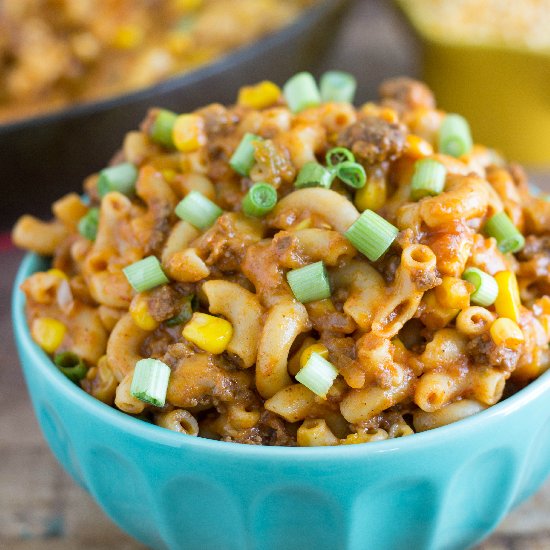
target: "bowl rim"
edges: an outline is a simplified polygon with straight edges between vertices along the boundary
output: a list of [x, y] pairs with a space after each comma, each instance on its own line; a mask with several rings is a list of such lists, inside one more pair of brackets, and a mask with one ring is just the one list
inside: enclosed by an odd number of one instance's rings
[[20, 286], [27, 277], [41, 268], [48, 259], [28, 252], [22, 260], [15, 279], [12, 294], [12, 312], [13, 328], [20, 353], [20, 363], [23, 363], [22, 354], [23, 349], [40, 373], [56, 386], [61, 396], [77, 405], [88, 413], [132, 435], [151, 443], [176, 448], [188, 447], [207, 453], [223, 452], [236, 458], [271, 458], [293, 460], [297, 458], [310, 459], [319, 462], [333, 461], [337, 458], [342, 461], [394, 452], [404, 452], [440, 446], [445, 437], [455, 439], [467, 432], [471, 432], [476, 425], [487, 424], [506, 417], [533, 400], [550, 391], [550, 369], [515, 394], [483, 411], [449, 425], [404, 437], [360, 444], [325, 447], [293, 447], [250, 445], [214, 440], [177, 433], [133, 417], [96, 399], [78, 387], [62, 374], [47, 355], [32, 339], [25, 315], [25, 296]]
[[301, 31], [334, 7], [345, 4], [350, 0], [321, 0], [320, 2], [307, 8], [295, 19], [290, 23], [260, 39], [239, 47], [217, 58], [213, 61], [190, 71], [173, 75], [156, 83], [147, 86], [105, 97], [73, 104], [50, 111], [8, 121], [4, 123], [0, 122], [0, 136], [29, 128], [45, 126], [53, 122], [61, 122], [96, 113], [102, 113], [124, 105], [146, 100], [160, 94], [167, 94], [177, 90], [182, 87], [191, 86], [216, 74], [222, 70], [231, 72], [235, 66], [261, 55], [278, 45], [283, 44], [293, 36], [300, 35]]

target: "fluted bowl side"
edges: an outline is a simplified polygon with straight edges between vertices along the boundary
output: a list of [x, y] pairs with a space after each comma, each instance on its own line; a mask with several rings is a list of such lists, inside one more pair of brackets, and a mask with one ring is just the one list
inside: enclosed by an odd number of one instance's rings
[[511, 508], [535, 492], [550, 471], [550, 372], [545, 374], [515, 395], [477, 415], [448, 426], [409, 437], [359, 445], [317, 448], [260, 447], [215, 441], [178, 434], [125, 415], [86, 394], [64, 377], [31, 338], [24, 314], [24, 296], [18, 287], [28, 275], [47, 266], [46, 260], [29, 253], [19, 269], [13, 292], [13, 322], [17, 345], [33, 406], [45, 437], [58, 460], [81, 487], [88, 491], [111, 519], [124, 530], [149, 547], [162, 549], [271, 550], [315, 550], [465, 549], [487, 536]]

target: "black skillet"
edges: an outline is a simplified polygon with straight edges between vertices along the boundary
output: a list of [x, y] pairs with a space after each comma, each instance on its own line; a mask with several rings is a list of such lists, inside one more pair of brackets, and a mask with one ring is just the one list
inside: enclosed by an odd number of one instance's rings
[[181, 113], [212, 102], [233, 103], [239, 86], [265, 79], [269, 79], [281, 84], [295, 72], [313, 67], [332, 42], [348, 0], [325, 0], [305, 11], [295, 22], [263, 39], [236, 51], [219, 60], [190, 73], [174, 77], [144, 89], [107, 99], [74, 106], [49, 114], [0, 125], [0, 230], [9, 228], [22, 213], [29, 213], [43, 217], [50, 217], [50, 205], [57, 198], [70, 191], [80, 192], [83, 178], [105, 166], [119, 147], [126, 132], [137, 127], [150, 106], [161, 106]]

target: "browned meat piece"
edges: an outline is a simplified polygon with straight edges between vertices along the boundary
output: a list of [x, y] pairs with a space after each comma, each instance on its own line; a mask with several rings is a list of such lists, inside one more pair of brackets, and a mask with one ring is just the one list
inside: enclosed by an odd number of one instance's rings
[[183, 356], [173, 368], [167, 393], [167, 402], [177, 407], [190, 408], [195, 407], [200, 404], [213, 406], [217, 403], [229, 403], [247, 396], [251, 393], [250, 388], [253, 384], [253, 373], [248, 370], [230, 371], [220, 367], [218, 361], [213, 359], [212, 355], [204, 353], [197, 353], [187, 357]]
[[296, 437], [288, 430], [283, 420], [269, 411], [264, 411], [257, 425], [247, 430], [242, 430], [237, 433], [221, 438], [225, 441], [232, 441], [247, 444], [255, 445], [278, 446], [297, 446]]
[[435, 107], [435, 99], [431, 90], [423, 83], [407, 77], [399, 77], [384, 81], [380, 87], [379, 92], [383, 103], [392, 105], [395, 103], [402, 105], [407, 109], [413, 109], [419, 107], [423, 107], [431, 109]]
[[218, 218], [214, 225], [201, 237], [197, 247], [200, 255], [204, 258], [207, 265], [216, 267], [224, 272], [239, 270], [245, 256], [247, 247], [259, 241], [262, 237], [263, 229], [260, 222], [235, 213], [226, 213]]
[[178, 313], [180, 306], [181, 298], [177, 291], [168, 285], [163, 285], [152, 290], [148, 300], [148, 311], [155, 321], [161, 322], [172, 317]]
[[518, 259], [521, 261], [527, 261], [532, 259], [541, 254], [550, 255], [550, 236], [546, 235], [546, 236], [537, 237], [533, 235], [529, 235], [526, 239], [524, 248], [518, 253]]
[[488, 334], [482, 334], [472, 339], [467, 345], [467, 353], [476, 365], [487, 365], [501, 369], [507, 372], [512, 372], [516, 367], [520, 355], [518, 351], [509, 349], [504, 346], [498, 346], [493, 342]]
[[[518, 276], [537, 280], [537, 282], [546, 284], [550, 283], [550, 236], [546, 235], [539, 237], [530, 234], [526, 239], [525, 247], [518, 253], [518, 259], [520, 260]], [[543, 293], [546, 292], [542, 289], [538, 289]]]
[[255, 144], [255, 153], [256, 165], [255, 169], [261, 173], [262, 180], [271, 184], [277, 189], [286, 183], [285, 193], [287, 193], [293, 190], [292, 185], [296, 175], [296, 170], [291, 161], [290, 154], [287, 148], [268, 139]]
[[194, 112], [203, 118], [205, 125], [205, 129], [209, 139], [212, 139], [213, 137], [227, 134], [238, 121], [239, 117], [235, 110], [231, 110], [218, 103], [214, 103]]
[[365, 373], [356, 357], [356, 344], [353, 338], [347, 337], [335, 337], [327, 334], [323, 334], [321, 339], [322, 343], [326, 346], [329, 351], [329, 359], [336, 367], [345, 380], [348, 385], [353, 388], [362, 388], [365, 382]]
[[398, 158], [404, 149], [406, 133], [399, 124], [391, 123], [373, 116], [367, 116], [344, 129], [339, 135], [337, 141], [337, 145], [346, 147], [352, 151], [358, 159], [372, 165], [387, 161], [392, 161]]

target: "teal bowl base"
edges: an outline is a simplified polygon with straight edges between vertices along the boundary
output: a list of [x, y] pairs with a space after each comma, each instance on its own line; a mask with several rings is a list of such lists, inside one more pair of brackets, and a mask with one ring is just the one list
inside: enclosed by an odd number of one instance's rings
[[45, 436], [55, 456], [79, 485], [84, 487], [117, 525], [147, 546], [157, 549], [193, 550], [465, 550], [488, 536], [509, 510], [535, 491], [550, 471], [550, 373], [546, 373], [526, 389], [478, 415], [443, 428], [408, 437], [367, 444], [326, 448], [290, 448], [249, 446], [184, 436], [130, 417], [90, 397], [60, 374], [45, 354], [31, 340], [24, 316], [24, 297], [17, 287], [27, 275], [46, 266], [43, 260], [30, 254], [22, 264], [13, 293], [13, 310], [16, 341], [33, 405]]

